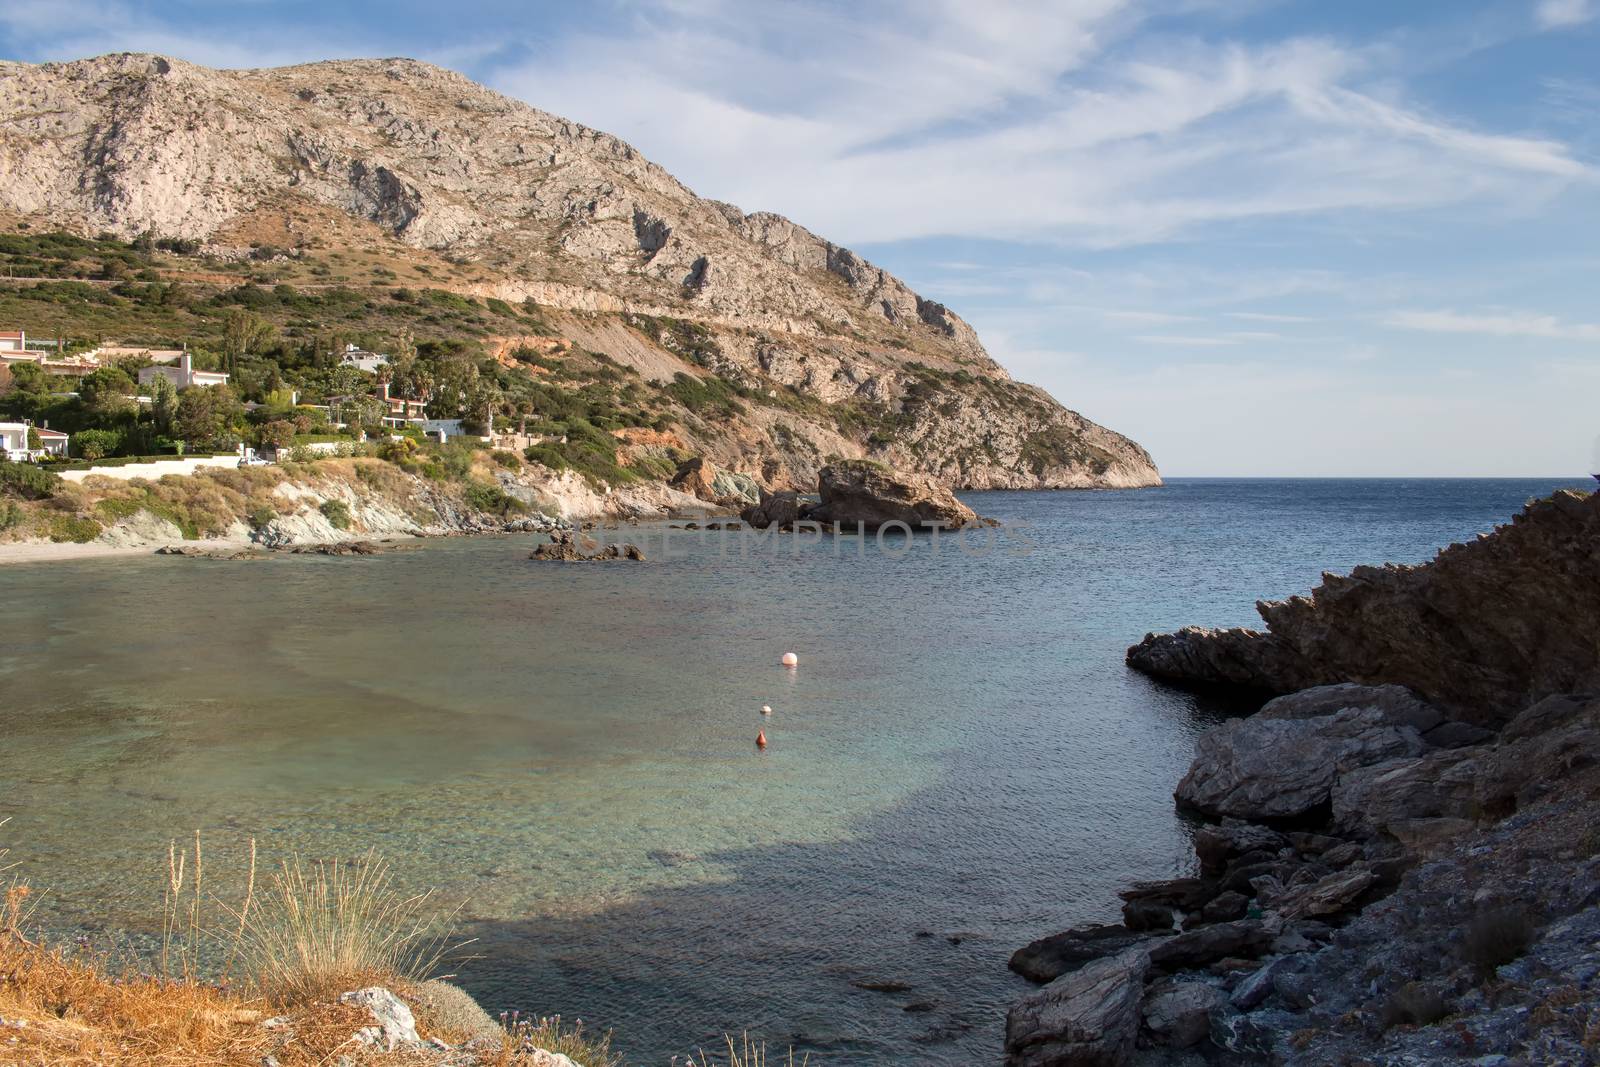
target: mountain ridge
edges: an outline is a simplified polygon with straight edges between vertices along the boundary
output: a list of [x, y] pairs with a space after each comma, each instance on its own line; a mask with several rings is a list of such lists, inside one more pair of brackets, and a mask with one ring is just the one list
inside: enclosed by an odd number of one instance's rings
[[[702, 198], [627, 142], [496, 93], [453, 71], [409, 59], [336, 60], [259, 70], [219, 71], [154, 54], [124, 53], [62, 63], [0, 65], [0, 221], [130, 237], [143, 233], [202, 242], [201, 255], [233, 256], [275, 234], [288, 249], [367, 239], [404, 255], [443, 257], [451, 274], [440, 287], [485, 299], [536, 304], [581, 316], [630, 317], [702, 324], [710, 339], [687, 359], [659, 335], [652, 340], [695, 376], [715, 375], [758, 393], [787, 388], [827, 406], [850, 405], [870, 412], [869, 425], [798, 427], [817, 457], [759, 427], [706, 428], [693, 442], [726, 466], [743, 467], [773, 485], [805, 483], [828, 453], [874, 458], [969, 487], [1130, 487], [1160, 483], [1153, 462], [1136, 443], [1063, 408], [1041, 389], [1012, 381], [960, 316], [849, 250], [780, 215]], [[366, 229], [345, 236], [338, 214]]]

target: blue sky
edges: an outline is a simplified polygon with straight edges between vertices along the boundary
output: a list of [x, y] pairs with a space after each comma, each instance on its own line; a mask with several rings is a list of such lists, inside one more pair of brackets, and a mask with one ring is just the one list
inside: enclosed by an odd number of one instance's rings
[[597, 0], [591, 3], [134, 2], [130, 0], [9, 0], [0, 11], [0, 56], [38, 62], [122, 50], [156, 51], [216, 66], [265, 66], [335, 57], [409, 55], [447, 65], [526, 102], [624, 137], [703, 195], [784, 214], [868, 256], [968, 317], [1004, 365], [1079, 410], [1142, 441], [1169, 475], [1569, 475], [1600, 459], [1600, 0], [1294, 0], [984, 0], [789, 0]]

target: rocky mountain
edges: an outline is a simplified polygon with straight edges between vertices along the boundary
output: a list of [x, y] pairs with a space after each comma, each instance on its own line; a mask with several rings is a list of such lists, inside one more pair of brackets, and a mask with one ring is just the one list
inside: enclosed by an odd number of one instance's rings
[[654, 382], [717, 377], [767, 402], [725, 424], [689, 426], [688, 444], [727, 468], [751, 474], [769, 488], [806, 487], [829, 457], [872, 458], [965, 487], [1136, 487], [1160, 482], [1150, 458], [1137, 444], [1062, 407], [1041, 390], [1012, 381], [958, 315], [851, 252], [779, 216], [703, 199], [619, 139], [508, 99], [447, 70], [405, 59], [326, 62], [272, 70], [218, 71], [159, 56], [122, 54], [57, 64], [0, 63], [0, 226], [189, 239], [201, 243], [194, 270], [266, 247], [292, 257], [317, 249], [366, 250], [372, 272], [409, 266], [445, 289], [478, 299], [539, 305], [566, 339], [632, 367]]

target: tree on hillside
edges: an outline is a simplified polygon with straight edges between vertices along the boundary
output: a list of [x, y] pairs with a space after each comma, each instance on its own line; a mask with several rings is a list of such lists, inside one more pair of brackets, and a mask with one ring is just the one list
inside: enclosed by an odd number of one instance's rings
[[157, 375], [150, 381], [151, 415], [157, 432], [163, 435], [172, 435], [178, 408], [178, 391], [172, 381], [163, 375]]
[[254, 312], [236, 309], [228, 312], [223, 322], [223, 347], [224, 369], [227, 373], [236, 375], [241, 361], [247, 357], [258, 353], [276, 338], [276, 327], [260, 315]]
[[179, 435], [192, 446], [231, 447], [236, 440], [236, 428], [243, 424], [243, 407], [228, 385], [205, 387], [201, 386], [186, 388], [179, 393], [176, 417], [176, 428]]
[[102, 366], [80, 380], [77, 391], [86, 413], [93, 419], [102, 422], [117, 419], [135, 413], [137, 406], [136, 401], [132, 399], [136, 387], [131, 377], [118, 366]]

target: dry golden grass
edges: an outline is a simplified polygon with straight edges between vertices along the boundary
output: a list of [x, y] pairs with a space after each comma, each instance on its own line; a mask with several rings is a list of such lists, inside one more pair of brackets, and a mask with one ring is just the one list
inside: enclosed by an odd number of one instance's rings
[[[103, 956], [69, 953], [25, 932], [31, 891], [0, 850], [0, 1054], [2, 1067], [258, 1067], [270, 1057], [283, 1067], [329, 1067], [347, 1056], [361, 1067], [438, 1064], [438, 1051], [425, 1047], [386, 1053], [361, 1045], [354, 1035], [373, 1021], [366, 1010], [337, 1001], [341, 993], [370, 984], [388, 987], [414, 1008], [419, 1036], [456, 1044], [469, 1036], [442, 1006], [435, 1010], [415, 986], [458, 947], [447, 939], [454, 910], [435, 907], [432, 893], [408, 895], [395, 888], [388, 866], [372, 852], [352, 864], [286, 861], [258, 887], [254, 840], [239, 904], [226, 904], [209, 894], [204, 854], [198, 833], [192, 845], [172, 843], [167, 850], [159, 959], [147, 962], [161, 972], [153, 975]], [[553, 1018], [501, 1017], [500, 1041], [474, 1051], [483, 1067], [530, 1067], [544, 1061], [539, 1051], [562, 1053], [585, 1067], [621, 1067], [621, 1056], [610, 1048], [611, 1037]], [[728, 1037], [726, 1067], [779, 1067], [747, 1035], [738, 1046]], [[701, 1052], [693, 1062], [706, 1067], [724, 1067]], [[791, 1051], [784, 1067], [797, 1064]]]

